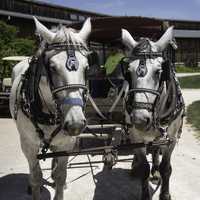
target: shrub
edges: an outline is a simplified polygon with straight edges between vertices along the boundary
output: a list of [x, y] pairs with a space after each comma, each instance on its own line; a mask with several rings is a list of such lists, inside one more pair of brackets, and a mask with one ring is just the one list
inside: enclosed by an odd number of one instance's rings
[[6, 62], [2, 60], [3, 57], [12, 56], [28, 56], [32, 55], [35, 48], [35, 41], [30, 39], [26, 39], [20, 38], [17, 37], [18, 30], [17, 27], [9, 25], [4, 22], [0, 21], [0, 72], [3, 73], [1, 72], [5, 73], [1, 75], [4, 77], [9, 77], [12, 69], [11, 68], [11, 62]]

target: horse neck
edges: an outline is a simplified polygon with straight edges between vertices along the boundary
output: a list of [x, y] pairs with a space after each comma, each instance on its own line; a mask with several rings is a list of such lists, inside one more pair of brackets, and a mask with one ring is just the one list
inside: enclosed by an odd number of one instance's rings
[[48, 109], [55, 110], [55, 106], [49, 84], [46, 76], [41, 76], [40, 82], [39, 85], [39, 91], [40, 97], [42, 101], [43, 107], [43, 111], [48, 111]]

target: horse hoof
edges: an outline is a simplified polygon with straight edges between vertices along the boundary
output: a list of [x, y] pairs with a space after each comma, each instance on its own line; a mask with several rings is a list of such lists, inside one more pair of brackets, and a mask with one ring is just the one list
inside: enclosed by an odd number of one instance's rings
[[171, 197], [171, 195], [169, 194], [160, 194], [160, 196], [159, 200], [172, 200]]
[[152, 177], [150, 179], [151, 183], [155, 185], [158, 185], [161, 180], [161, 177], [159, 171], [155, 171], [152, 175]]

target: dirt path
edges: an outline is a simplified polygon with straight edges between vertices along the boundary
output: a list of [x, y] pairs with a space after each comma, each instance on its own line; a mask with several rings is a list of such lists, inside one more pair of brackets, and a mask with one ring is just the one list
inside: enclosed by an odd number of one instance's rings
[[[129, 175], [131, 163], [118, 163], [112, 171], [106, 174], [102, 172], [102, 165], [95, 165], [94, 169], [95, 177], [98, 181], [95, 187], [90, 171], [88, 167], [77, 169], [68, 169], [68, 179], [67, 177], [68, 188], [65, 192], [66, 199], [71, 200], [129, 200], [131, 199], [138, 200], [139, 193], [141, 192], [136, 180], [132, 179]], [[21, 151], [17, 131], [13, 122], [11, 119], [0, 119], [0, 198], [2, 200], [31, 200], [30, 196], [26, 193], [28, 167], [25, 159]], [[193, 127], [192, 129], [190, 125], [184, 123], [184, 125], [182, 137], [175, 149], [172, 160], [173, 166], [173, 172], [171, 180], [171, 191], [173, 200], [200, 200], [200, 143], [195, 139]], [[183, 90], [184, 98], [185, 96], [186, 106], [195, 101], [200, 99], [200, 90]], [[44, 200], [48, 200], [52, 199], [53, 193], [53, 189], [49, 186], [44, 186], [42, 194]], [[46, 163], [42, 162], [42, 168], [44, 173], [44, 177], [48, 182], [50, 173], [48, 169], [50, 166], [50, 159]], [[75, 158], [74, 162], [83, 161], [87, 161], [86, 156], [85, 156]], [[156, 194], [153, 200], [158, 200], [158, 194]], [[101, 159], [100, 157], [96, 157], [91, 160]]]

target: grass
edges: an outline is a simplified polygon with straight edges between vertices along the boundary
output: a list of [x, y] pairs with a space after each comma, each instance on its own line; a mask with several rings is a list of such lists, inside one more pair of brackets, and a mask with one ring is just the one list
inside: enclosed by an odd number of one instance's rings
[[180, 66], [176, 66], [176, 72], [179, 73], [191, 73], [200, 72], [200, 67], [190, 67]]
[[179, 78], [179, 83], [180, 81], [181, 88], [185, 88], [192, 89], [190, 88], [196, 89], [200, 89], [200, 76], [198, 75], [194, 76], [183, 77]]
[[190, 105], [188, 106], [187, 111], [187, 116], [186, 114], [187, 118], [186, 117], [187, 121], [188, 122], [197, 130], [197, 132], [196, 136], [199, 140], [200, 138], [200, 101], [196, 101], [194, 102]]

